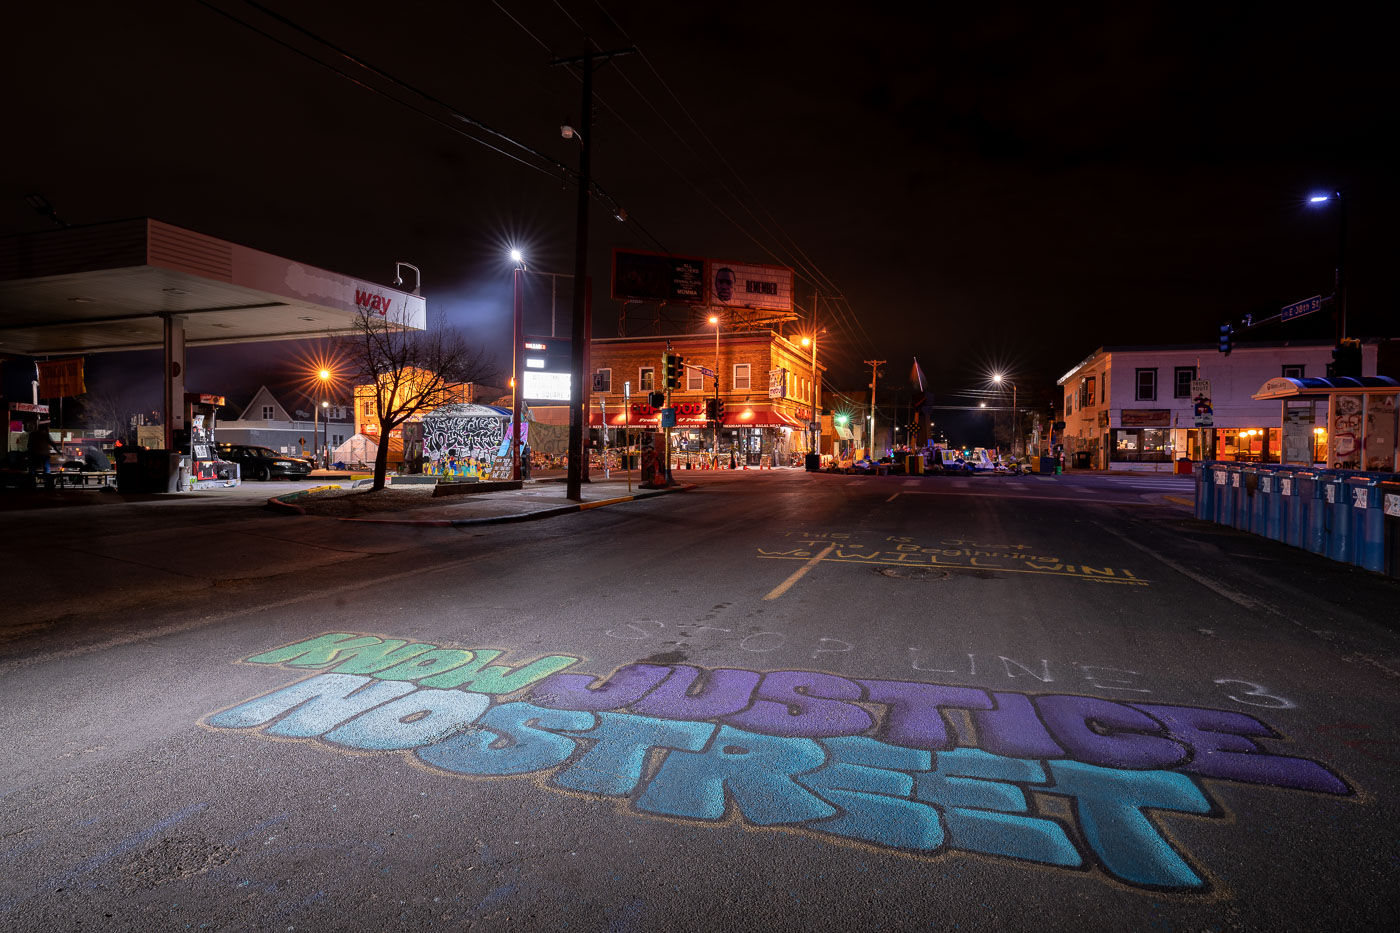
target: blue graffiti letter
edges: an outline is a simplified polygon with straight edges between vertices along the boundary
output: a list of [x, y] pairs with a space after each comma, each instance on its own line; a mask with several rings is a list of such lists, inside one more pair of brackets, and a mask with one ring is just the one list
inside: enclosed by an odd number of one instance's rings
[[701, 751], [717, 727], [710, 723], [678, 722], [619, 713], [599, 712], [597, 728], [580, 733], [580, 737], [596, 740], [596, 744], [554, 778], [555, 785], [569, 789], [618, 796], [626, 796], [641, 779], [648, 752], [654, 748], [668, 748], [689, 751]]
[[341, 674], [323, 674], [294, 684], [266, 696], [252, 700], [208, 718], [208, 724], [225, 728], [250, 728], [263, 725], [287, 713], [291, 713], [265, 731], [271, 734], [287, 737], [306, 738], [320, 735], [346, 720], [412, 691], [414, 685], [400, 682], [374, 681], [367, 677]]
[[[489, 776], [524, 774], [552, 767], [566, 760], [577, 746], [573, 739], [547, 730], [583, 731], [592, 728], [595, 720], [591, 713], [547, 710], [522, 702], [513, 702], [494, 707], [481, 717], [480, 724], [487, 728], [460, 733], [434, 745], [419, 748], [416, 754], [424, 763], [456, 773]], [[497, 748], [503, 741], [509, 743]]]
[[812, 770], [826, 761], [822, 747], [810, 739], [757, 735], [723, 725], [705, 752], [669, 752], [657, 773], [635, 805], [641, 810], [673, 816], [717, 820], [725, 815], [726, 793], [733, 796], [743, 816], [756, 825], [795, 823], [834, 816], [837, 811], [793, 781], [794, 776]]
[[1074, 867], [1083, 863], [1079, 853], [1056, 821], [1023, 815], [1029, 811], [1023, 784], [1043, 784], [1048, 780], [1040, 763], [1004, 757], [977, 749], [961, 748], [936, 754], [934, 771], [917, 775], [915, 797], [943, 809], [951, 848], [1017, 858], [1049, 864]]
[[1103, 768], [1072, 761], [1047, 762], [1054, 782], [1045, 792], [1075, 797], [1083, 836], [1111, 874], [1133, 884], [1173, 888], [1197, 888], [1205, 883], [1159, 833], [1143, 809], [1167, 809], [1200, 814], [1210, 813], [1211, 805], [1190, 778], [1180, 773], [1160, 771], [1130, 771]]
[[910, 799], [915, 779], [908, 771], [928, 771], [931, 757], [930, 752], [897, 747], [866, 737], [838, 737], [820, 740], [831, 761], [826, 767], [796, 779], [803, 785], [844, 810], [840, 816], [809, 824], [812, 829], [892, 847], [927, 851], [935, 849], [943, 842], [943, 832], [935, 809]]

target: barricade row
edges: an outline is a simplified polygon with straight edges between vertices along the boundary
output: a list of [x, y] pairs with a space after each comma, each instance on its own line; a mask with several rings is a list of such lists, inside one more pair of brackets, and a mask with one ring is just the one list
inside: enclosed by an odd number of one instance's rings
[[1373, 571], [1400, 576], [1400, 476], [1369, 472], [1323, 469], [1284, 465], [1204, 462], [1196, 473], [1195, 517], [1264, 536]]

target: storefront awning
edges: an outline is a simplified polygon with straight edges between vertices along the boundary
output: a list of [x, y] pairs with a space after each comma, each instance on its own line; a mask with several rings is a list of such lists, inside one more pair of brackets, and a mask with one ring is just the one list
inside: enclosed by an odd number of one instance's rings
[[805, 426], [785, 413], [766, 406], [726, 404], [727, 409], [723, 423], [725, 427], [786, 427], [806, 430]]

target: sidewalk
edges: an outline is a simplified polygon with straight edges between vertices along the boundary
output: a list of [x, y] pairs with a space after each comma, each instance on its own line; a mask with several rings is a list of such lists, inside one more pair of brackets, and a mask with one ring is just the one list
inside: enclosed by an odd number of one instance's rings
[[[318, 487], [295, 491], [269, 499], [269, 504], [281, 510], [355, 522], [443, 527], [528, 521], [693, 489], [695, 484], [682, 483], [663, 489], [642, 489], [635, 474], [629, 484], [626, 478], [593, 479], [580, 487], [581, 501], [569, 500], [563, 476], [546, 474], [523, 482], [519, 489], [499, 489], [448, 496], [433, 497], [431, 484], [391, 485], [383, 489], [384, 509], [369, 511], [342, 508], [349, 496], [313, 503]], [[379, 494], [357, 490], [353, 495], [358, 507]], [[350, 481], [326, 484], [350, 490]]]

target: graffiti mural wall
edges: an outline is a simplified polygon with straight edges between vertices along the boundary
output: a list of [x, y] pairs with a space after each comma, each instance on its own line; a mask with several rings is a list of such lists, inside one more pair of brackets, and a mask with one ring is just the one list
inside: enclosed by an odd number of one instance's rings
[[505, 438], [510, 415], [507, 410], [483, 405], [461, 403], [442, 406], [422, 418], [423, 438], [423, 454], [427, 461], [423, 472], [442, 476], [460, 476], [475, 475], [490, 464]]
[[615, 800], [624, 810], [696, 823], [742, 822], [927, 857], [957, 850], [1081, 872], [1136, 887], [1202, 893], [1210, 889], [1209, 872], [1171, 839], [1175, 820], [1226, 818], [1210, 790], [1219, 781], [1332, 797], [1351, 797], [1353, 789], [1325, 765], [1288, 753], [1282, 735], [1259, 718], [1236, 711], [1168, 704], [1113, 701], [1085, 695], [999, 691], [924, 682], [851, 678], [810, 670], [703, 669], [689, 665], [633, 663], [602, 676], [571, 671], [582, 659], [561, 653], [511, 665], [495, 664], [503, 650], [448, 647], [355, 633], [332, 633], [248, 657], [245, 662], [317, 674], [204, 718], [207, 727], [316, 741], [332, 749], [404, 754], [415, 764], [442, 774], [489, 778], [531, 777], [547, 789]]

